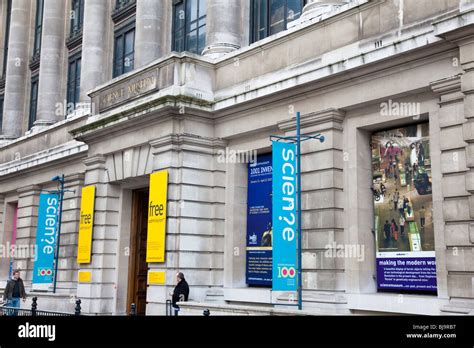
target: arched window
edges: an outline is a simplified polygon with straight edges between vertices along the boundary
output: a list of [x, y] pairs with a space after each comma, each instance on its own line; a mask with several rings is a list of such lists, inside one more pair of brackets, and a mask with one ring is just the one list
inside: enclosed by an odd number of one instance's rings
[[255, 42], [287, 29], [288, 23], [299, 18], [306, 0], [251, 0], [251, 43]]

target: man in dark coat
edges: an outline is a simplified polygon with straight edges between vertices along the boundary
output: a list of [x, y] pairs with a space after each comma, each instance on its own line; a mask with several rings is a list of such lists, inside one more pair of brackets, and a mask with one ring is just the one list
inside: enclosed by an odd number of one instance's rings
[[188, 301], [189, 291], [189, 287], [187, 282], [186, 281], [182, 272], [178, 272], [176, 276], [177, 284], [173, 292], [172, 299], [172, 305], [175, 310], [175, 315], [178, 315], [179, 307], [176, 303], [185, 301], [184, 302]]
[[[7, 302], [7, 307], [20, 308], [20, 300], [26, 301], [26, 292], [24, 286], [23, 281], [20, 277], [20, 270], [14, 270], [12, 279], [8, 280], [4, 293], [4, 298]], [[11, 315], [17, 316], [17, 311], [15, 310]]]

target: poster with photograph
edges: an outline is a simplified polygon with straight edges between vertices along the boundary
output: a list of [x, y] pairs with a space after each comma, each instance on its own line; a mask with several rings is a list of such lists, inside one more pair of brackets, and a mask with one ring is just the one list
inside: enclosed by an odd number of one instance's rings
[[429, 123], [425, 123], [376, 133], [372, 137], [372, 151], [373, 191], [375, 214], [377, 281], [378, 290], [385, 291], [437, 293], [436, 276], [436, 266], [432, 209], [432, 193], [430, 147], [429, 140]]
[[246, 262], [246, 283], [250, 285], [261, 286], [272, 286], [272, 195], [272, 155], [269, 154], [257, 156], [257, 161], [248, 164], [248, 184], [247, 207], [247, 239]]

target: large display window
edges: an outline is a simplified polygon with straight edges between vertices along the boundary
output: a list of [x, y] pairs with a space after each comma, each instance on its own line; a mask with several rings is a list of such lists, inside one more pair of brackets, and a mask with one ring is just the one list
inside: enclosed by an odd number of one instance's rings
[[436, 266], [433, 221], [430, 147], [429, 138], [429, 123], [424, 123], [380, 132], [372, 134], [372, 152], [373, 190], [375, 214], [377, 281], [378, 291], [437, 293], [436, 279]]

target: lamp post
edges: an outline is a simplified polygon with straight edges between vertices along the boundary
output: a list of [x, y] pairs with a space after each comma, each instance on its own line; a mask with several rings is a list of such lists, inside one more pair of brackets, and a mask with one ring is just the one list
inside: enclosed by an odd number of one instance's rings
[[59, 195], [59, 203], [60, 207], [59, 208], [58, 227], [56, 244], [55, 259], [55, 269], [54, 276], [53, 293], [57, 292], [56, 291], [57, 276], [58, 266], [59, 254], [60, 238], [62, 214], [63, 203], [64, 189], [64, 174], [60, 175], [62, 176], [57, 176], [52, 179], [52, 181], [59, 182], [60, 188], [58, 191]]
[[296, 136], [280, 137], [282, 136], [271, 136], [270, 140], [274, 139], [277, 141], [282, 141], [296, 144], [296, 149], [297, 171], [296, 175], [297, 185], [297, 226], [297, 277], [298, 309], [302, 310], [302, 242], [301, 219], [301, 142], [308, 140], [319, 140], [322, 144], [325, 140], [325, 137], [320, 134], [313, 135], [301, 134], [300, 120], [301, 116], [299, 111], [296, 114]]

